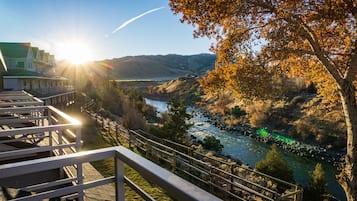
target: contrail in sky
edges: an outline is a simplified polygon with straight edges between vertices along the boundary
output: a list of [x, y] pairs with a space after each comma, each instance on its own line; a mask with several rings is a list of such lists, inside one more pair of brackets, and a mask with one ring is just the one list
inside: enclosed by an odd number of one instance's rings
[[155, 8], [145, 12], [128, 20], [126, 21], [114, 30], [112, 31], [112, 35], [113, 34], [127, 26], [129, 24], [150, 13], [155, 12], [164, 8], [165, 7], [157, 7], [159, 8]]

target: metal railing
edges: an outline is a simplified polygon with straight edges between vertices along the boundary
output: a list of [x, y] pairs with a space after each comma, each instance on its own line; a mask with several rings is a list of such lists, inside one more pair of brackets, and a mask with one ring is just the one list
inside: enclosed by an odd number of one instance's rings
[[[52, 157], [2, 165], [0, 165], [0, 180], [9, 179], [23, 175], [59, 168], [75, 164], [79, 164], [101, 160], [109, 158], [114, 158], [115, 171], [114, 175], [103, 179], [83, 182], [81, 176], [32, 185], [30, 186], [23, 186], [21, 189], [32, 194], [14, 200], [41, 200], [51, 198], [58, 198], [71, 196], [76, 197], [82, 200], [85, 193], [84, 189], [92, 188], [110, 183], [115, 183], [116, 196], [116, 200], [121, 201], [125, 201], [125, 193], [124, 184], [127, 185], [146, 200], [155, 200], [143, 190], [125, 176], [124, 165], [125, 164], [134, 169], [145, 178], [159, 186], [168, 194], [178, 200], [203, 200], [207, 201], [220, 199], [181, 178], [162, 168], [148, 160], [123, 147], [114, 147], [83, 152], [61, 156]], [[75, 185], [64, 186], [63, 184], [72, 182], [77, 181]], [[53, 190], [48, 190], [50, 188]]]
[[40, 106], [44, 105], [44, 102], [41, 100], [24, 91], [2, 91], [0, 94], [0, 108], [13, 107], [33, 106]]
[[81, 147], [81, 123], [75, 119], [55, 108], [51, 106], [31, 106], [29, 107], [20, 107], [0, 108], [0, 124], [1, 128], [0, 133], [0, 144], [8, 145], [9, 144], [15, 145], [20, 143], [28, 145], [27, 148], [16, 149], [8, 151], [0, 152], [0, 161], [21, 157], [25, 157], [26, 155], [39, 153], [47, 151], [60, 155], [77, 152]]
[[[51, 106], [44, 106], [44, 101], [39, 99], [24, 91], [6, 91], [0, 93], [0, 164], [5, 164], [18, 161], [31, 160], [35, 158], [41, 158], [56, 155], [66, 155], [80, 151], [82, 143], [81, 140], [81, 123], [63, 112]], [[82, 176], [82, 163], [70, 165], [51, 172], [45, 172], [51, 177], [62, 180], [55, 183], [62, 183], [65, 181], [71, 181], [72, 184], [81, 184], [83, 180]], [[27, 183], [35, 181], [47, 181], [47, 178], [31, 178], [31, 177], [23, 177], [23, 182]], [[1, 186], [7, 188], [16, 185], [10, 180], [0, 180]], [[66, 177], [73, 178], [77, 175], [75, 180], [71, 179], [65, 179]]]
[[63, 92], [65, 93], [60, 93], [53, 95], [45, 97], [42, 97], [39, 99], [43, 101], [45, 105], [63, 105], [68, 106], [72, 104], [74, 104], [76, 96], [76, 91], [72, 90], [74, 91]]

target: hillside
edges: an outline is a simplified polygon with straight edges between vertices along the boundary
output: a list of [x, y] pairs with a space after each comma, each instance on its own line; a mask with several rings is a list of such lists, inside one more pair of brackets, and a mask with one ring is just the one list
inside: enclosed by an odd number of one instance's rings
[[189, 74], [204, 75], [207, 71], [213, 69], [216, 58], [216, 56], [212, 54], [205, 54], [191, 55], [187, 56], [170, 54], [170, 55], [141, 56], [129, 56], [121, 58], [117, 58], [109, 60], [99, 61], [96, 63], [105, 63], [112, 66], [112, 76], [118, 79], [172, 79]]
[[175, 80], [172, 80], [157, 86], [149, 87], [147, 92], [145, 95], [146, 97], [154, 99], [168, 100], [172, 98], [181, 99], [185, 100], [188, 104], [199, 100], [202, 93], [198, 82], [197, 77], [189, 76], [185, 77], [181, 77]]

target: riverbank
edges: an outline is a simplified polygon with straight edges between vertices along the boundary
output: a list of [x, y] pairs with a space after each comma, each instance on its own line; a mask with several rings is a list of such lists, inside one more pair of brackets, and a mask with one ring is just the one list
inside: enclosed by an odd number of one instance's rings
[[[201, 115], [207, 118], [209, 123], [213, 125], [222, 130], [227, 131], [233, 134], [238, 135], [242, 135], [247, 136], [259, 142], [267, 144], [275, 144], [282, 149], [286, 151], [297, 155], [298, 156], [306, 158], [313, 159], [317, 161], [324, 162], [331, 164], [336, 167], [340, 167], [340, 166], [344, 161], [344, 153], [331, 150], [329, 150], [325, 147], [306, 143], [293, 139], [296, 143], [289, 144], [275, 138], [270, 135], [262, 136], [257, 133], [257, 129], [250, 126], [251, 125], [246, 124], [228, 125], [225, 121], [223, 115], [219, 114], [213, 113], [203, 106], [196, 105], [195, 108], [196, 108], [195, 112], [197, 115]], [[148, 98], [153, 100], [162, 101], [167, 101], [167, 99], [156, 96], [156, 97], [149, 96]]]
[[248, 136], [256, 141], [268, 144], [275, 144], [284, 150], [295, 154], [302, 157], [315, 159], [321, 161], [329, 163], [336, 167], [340, 166], [344, 159], [344, 153], [340, 153], [335, 151], [331, 151], [326, 148], [315, 145], [312, 145], [298, 141], [293, 144], [286, 143], [282, 141], [278, 140], [274, 138], [270, 135], [264, 136], [259, 135], [256, 128], [252, 128], [251, 126], [247, 125], [237, 124], [239, 125], [227, 125], [223, 119], [224, 119], [222, 115], [212, 113], [207, 109], [203, 107], [197, 107], [197, 111], [198, 115], [202, 115], [208, 119], [208, 123], [212, 124], [218, 128], [238, 135], [243, 135]]
[[[250, 167], [254, 167], [257, 162], [265, 158], [270, 149], [270, 145], [267, 143], [258, 141], [252, 137], [247, 136], [234, 131], [223, 130], [213, 125], [212, 120], [210, 120], [202, 114], [202, 108], [192, 106], [188, 106], [188, 112], [193, 112], [193, 117], [190, 122], [194, 125], [189, 129], [188, 133], [193, 136], [198, 140], [202, 140], [207, 136], [213, 136], [221, 142], [224, 146], [221, 154], [232, 159], [237, 159]], [[290, 168], [293, 170], [295, 182], [300, 185], [305, 187], [308, 186], [311, 181], [309, 174], [315, 167], [318, 160], [306, 157], [302, 157], [289, 151], [285, 151], [279, 148], [283, 156], [288, 163]], [[330, 163], [326, 162], [320, 162], [322, 165], [325, 172], [326, 184], [327, 191], [339, 200], [344, 201], [346, 200], [343, 190], [338, 183], [335, 176], [338, 174], [337, 168]], [[146, 103], [157, 108], [157, 111], [161, 113], [167, 111], [167, 102], [158, 100], [146, 99]], [[251, 129], [248, 125], [246, 129]]]

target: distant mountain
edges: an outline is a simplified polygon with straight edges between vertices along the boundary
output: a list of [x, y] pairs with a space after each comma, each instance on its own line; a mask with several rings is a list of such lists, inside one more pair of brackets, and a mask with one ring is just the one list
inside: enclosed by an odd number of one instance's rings
[[168, 55], [142, 56], [129, 56], [121, 58], [117, 58], [109, 60], [99, 61], [96, 63], [101, 64], [106, 63], [104, 64], [112, 66], [111, 76], [117, 79], [172, 79], [189, 74], [203, 75], [209, 70], [213, 69], [215, 64], [216, 56], [212, 54], [202, 54], [185, 56], [181, 55], [170, 54]]

